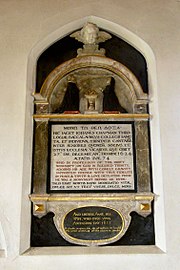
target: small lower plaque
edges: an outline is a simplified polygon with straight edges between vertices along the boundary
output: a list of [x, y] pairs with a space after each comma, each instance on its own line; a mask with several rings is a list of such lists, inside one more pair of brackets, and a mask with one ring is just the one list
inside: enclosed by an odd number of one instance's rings
[[70, 211], [65, 217], [63, 221], [63, 228], [64, 232], [67, 236], [73, 240], [79, 240], [82, 242], [93, 241], [97, 242], [106, 241], [111, 241], [115, 238], [118, 238], [122, 231], [124, 226], [124, 220], [121, 214], [117, 211], [113, 209], [107, 207], [93, 206], [84, 206], [86, 207], [81, 207]]

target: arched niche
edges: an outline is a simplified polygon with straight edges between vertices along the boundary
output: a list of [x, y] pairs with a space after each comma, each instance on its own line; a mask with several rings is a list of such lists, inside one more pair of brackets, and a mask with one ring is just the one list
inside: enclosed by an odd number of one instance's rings
[[[126, 29], [118, 25], [103, 19], [96, 17], [92, 16], [87, 20], [92, 20], [100, 26], [122, 37], [129, 42], [134, 46], [140, 50], [145, 56], [147, 60], [148, 69], [149, 77], [149, 82], [150, 96], [152, 96], [152, 87], [156, 88], [155, 76], [155, 63], [153, 54], [151, 50], [145, 42]], [[46, 37], [46, 38], [37, 44], [32, 50], [29, 58], [28, 71], [28, 88], [31, 92], [35, 88], [36, 70], [35, 72], [36, 63], [37, 59], [42, 52], [51, 44], [61, 37], [62, 37], [67, 33], [79, 28], [87, 19], [88, 18], [85, 18], [69, 24]], [[160, 236], [163, 235], [162, 229], [157, 217], [156, 222], [156, 227], [161, 229], [159, 231], [160, 233], [158, 239], [158, 244], [163, 246], [163, 238]], [[158, 146], [158, 132], [156, 132], [156, 138], [155, 142], [152, 142], [152, 150]], [[160, 168], [159, 160], [156, 159], [156, 156], [154, 156], [154, 160], [157, 166], [155, 166], [153, 173]], [[23, 242], [21, 246], [21, 250], [25, 250], [28, 245], [29, 240], [27, 238], [27, 241]], [[30, 150], [31, 144], [27, 143], [29, 144], [25, 144], [25, 157], [29, 151], [26, 151], [28, 147]], [[25, 173], [26, 175], [25, 180], [30, 181], [31, 179], [30, 174], [28, 178], [28, 170], [25, 169]], [[31, 102], [27, 101], [27, 108], [30, 113], [31, 110]], [[31, 123], [30, 126], [27, 125], [26, 133], [27, 131], [29, 135], [29, 132], [31, 128]], [[161, 170], [159, 170], [158, 176], [160, 181], [161, 178]], [[154, 108], [152, 104], [149, 110], [153, 112]], [[156, 92], [154, 92], [153, 96], [156, 101]], [[29, 185], [29, 181], [26, 186], [24, 183], [24, 187]], [[27, 208], [25, 205], [23, 209]], [[22, 228], [24, 225], [22, 221]], [[26, 161], [27, 164], [27, 158]], [[27, 190], [27, 188], [24, 189]]]
[[[139, 82], [133, 73], [124, 65], [113, 59], [106, 57], [104, 48], [99, 48], [99, 43], [111, 39], [111, 35], [101, 30], [94, 24], [89, 22], [80, 30], [70, 35], [85, 44], [77, 50], [77, 56], [63, 63], [54, 69], [46, 78], [39, 93], [34, 93], [34, 100], [35, 109], [34, 118], [35, 122], [34, 139], [33, 193], [30, 197], [33, 203], [33, 215], [41, 218], [51, 211], [55, 214], [54, 223], [59, 233], [66, 241], [71, 243], [91, 246], [109, 244], [119, 241], [128, 229], [131, 221], [130, 213], [134, 211], [143, 216], [144, 218], [151, 214], [151, 203], [154, 198], [151, 188], [151, 171], [148, 126], [149, 115], [147, 106], [148, 100], [148, 95], [144, 93]], [[107, 214], [114, 216], [119, 212], [119, 231], [117, 235], [112, 232], [105, 237], [100, 233], [96, 235], [90, 232], [82, 236], [87, 239], [76, 238], [66, 232], [64, 223], [67, 215], [76, 209], [80, 209], [85, 212], [86, 207], [91, 211], [106, 211], [116, 211]], [[100, 165], [106, 172], [105, 178], [99, 170]], [[69, 88], [69, 84], [74, 84], [75, 88]], [[90, 134], [84, 136], [78, 137], [82, 133]], [[72, 142], [71, 133], [76, 140]], [[112, 95], [116, 104], [112, 104]], [[62, 102], [66, 106], [62, 111]], [[104, 143], [99, 144], [100, 137]], [[113, 193], [113, 200], [109, 193]], [[69, 128], [75, 130], [68, 132]], [[113, 110], [108, 108], [114, 106]], [[63, 133], [68, 135], [63, 137]], [[64, 170], [69, 170], [64, 174]], [[108, 107], [109, 102], [112, 106]]]

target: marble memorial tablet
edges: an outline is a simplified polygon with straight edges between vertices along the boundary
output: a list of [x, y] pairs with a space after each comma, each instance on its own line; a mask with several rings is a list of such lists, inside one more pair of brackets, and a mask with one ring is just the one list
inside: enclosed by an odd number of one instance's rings
[[133, 127], [132, 122], [120, 123], [119, 122], [97, 123], [88, 122], [84, 123], [79, 122], [75, 123], [53, 123], [51, 126], [51, 152], [50, 185], [50, 191], [100, 191], [135, 191], [135, 185], [134, 154], [133, 145]]

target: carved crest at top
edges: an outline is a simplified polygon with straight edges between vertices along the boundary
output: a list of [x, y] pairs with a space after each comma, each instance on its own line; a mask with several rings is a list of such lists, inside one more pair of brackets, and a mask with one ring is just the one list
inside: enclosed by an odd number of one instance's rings
[[87, 23], [86, 23], [82, 29], [71, 34], [71, 37], [76, 39], [84, 44], [82, 50], [81, 48], [77, 50], [78, 55], [92, 55], [96, 54], [97, 55], [105, 55], [105, 49], [99, 49], [99, 43], [104, 42], [112, 37], [112, 36], [104, 31], [100, 31], [96, 24], [94, 24], [89, 22]]

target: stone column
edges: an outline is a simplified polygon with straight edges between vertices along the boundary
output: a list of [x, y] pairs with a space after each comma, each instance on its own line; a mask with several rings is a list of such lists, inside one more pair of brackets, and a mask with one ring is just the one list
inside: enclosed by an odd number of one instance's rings
[[137, 192], [151, 192], [151, 173], [150, 160], [149, 141], [148, 122], [149, 121], [144, 120], [138, 121], [140, 120], [136, 120], [135, 123], [135, 139], [136, 159], [136, 165], [137, 181], [138, 181], [137, 185], [138, 189]]
[[33, 193], [39, 194], [43, 194], [46, 193], [47, 180], [48, 170], [48, 120], [37, 119], [35, 120], [34, 133], [34, 152], [33, 173]]

